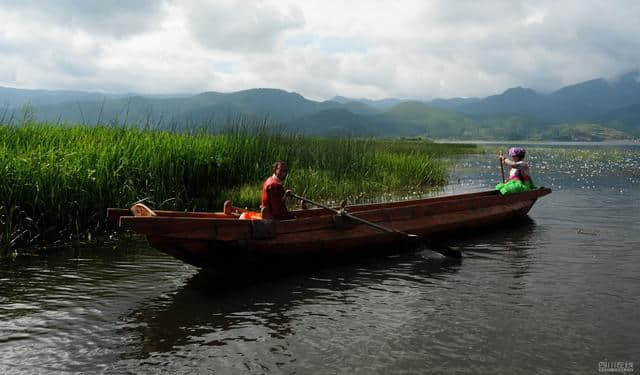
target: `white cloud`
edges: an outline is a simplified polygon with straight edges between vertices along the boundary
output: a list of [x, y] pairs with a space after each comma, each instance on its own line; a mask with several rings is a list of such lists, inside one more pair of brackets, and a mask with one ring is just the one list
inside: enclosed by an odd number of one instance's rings
[[391, 97], [420, 98], [493, 95], [515, 85], [548, 91], [595, 77], [610, 77], [640, 67], [640, 3], [624, 1], [501, 1], [463, 2], [408, 0], [393, 2], [318, 0], [288, 3], [274, 0], [244, 1], [167, 0], [86, 2], [79, 0], [42, 1], [26, 0], [5, 0], [0, 5], [0, 58], [4, 62], [0, 72], [0, 85], [33, 88], [169, 93], [173, 92], [232, 91], [256, 87], [275, 87], [297, 92], [312, 99], [325, 99], [335, 95], [376, 98]]
[[236, 51], [241, 53], [272, 52], [280, 40], [283, 33], [290, 29], [295, 29], [304, 26], [304, 15], [297, 6], [291, 5], [280, 6], [277, 2], [259, 1], [249, 2], [237, 0], [221, 1], [192, 0], [179, 3], [185, 6], [185, 12], [188, 28], [202, 45], [213, 50]]

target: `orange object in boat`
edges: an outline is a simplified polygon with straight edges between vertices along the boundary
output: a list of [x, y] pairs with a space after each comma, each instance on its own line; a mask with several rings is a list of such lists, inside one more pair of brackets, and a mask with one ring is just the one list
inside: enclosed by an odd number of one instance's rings
[[262, 216], [260, 212], [246, 211], [241, 214], [239, 218], [241, 220], [262, 220]]

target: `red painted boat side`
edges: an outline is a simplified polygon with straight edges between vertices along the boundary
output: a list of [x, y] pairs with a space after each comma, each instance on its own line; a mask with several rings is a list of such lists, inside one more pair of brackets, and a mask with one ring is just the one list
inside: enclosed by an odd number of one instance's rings
[[[132, 216], [131, 211], [122, 209], [108, 209], [108, 218], [119, 223], [120, 228], [129, 229], [147, 236], [150, 245], [188, 263], [201, 267], [249, 262], [259, 262], [265, 258], [274, 257], [283, 259], [319, 255], [325, 256], [348, 253], [372, 247], [378, 248], [405, 241], [407, 237], [398, 233], [381, 231], [370, 226], [342, 217], [337, 217], [324, 209], [315, 209], [296, 211], [297, 219], [284, 221], [252, 220], [239, 220], [236, 215], [228, 215], [221, 213], [190, 213], [171, 211], [155, 211], [156, 216]], [[533, 191], [503, 196], [494, 191], [456, 195], [410, 201], [348, 206], [347, 210], [358, 217], [374, 223], [400, 231], [425, 236], [498, 224], [512, 218], [526, 215], [537, 199], [552, 192], [547, 187]]]

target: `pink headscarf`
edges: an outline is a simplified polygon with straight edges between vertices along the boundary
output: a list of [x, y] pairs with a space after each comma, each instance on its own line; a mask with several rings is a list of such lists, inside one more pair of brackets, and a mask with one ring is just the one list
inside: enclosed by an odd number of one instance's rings
[[526, 153], [525, 149], [524, 149], [520, 147], [514, 147], [510, 148], [508, 153], [510, 157], [517, 157], [524, 158]]

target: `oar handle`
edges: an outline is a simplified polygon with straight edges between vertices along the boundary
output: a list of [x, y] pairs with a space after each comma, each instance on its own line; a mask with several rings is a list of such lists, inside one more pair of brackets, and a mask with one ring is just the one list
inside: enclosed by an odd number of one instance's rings
[[300, 196], [294, 193], [290, 190], [287, 190], [285, 193], [286, 196], [290, 196], [302, 201], [309, 203], [322, 208], [333, 212], [337, 214], [341, 214], [340, 211], [339, 211], [335, 209], [321, 204]]
[[501, 176], [503, 184], [505, 181], [504, 166], [503, 157], [502, 159], [503, 153], [502, 151], [499, 151], [499, 157]]

